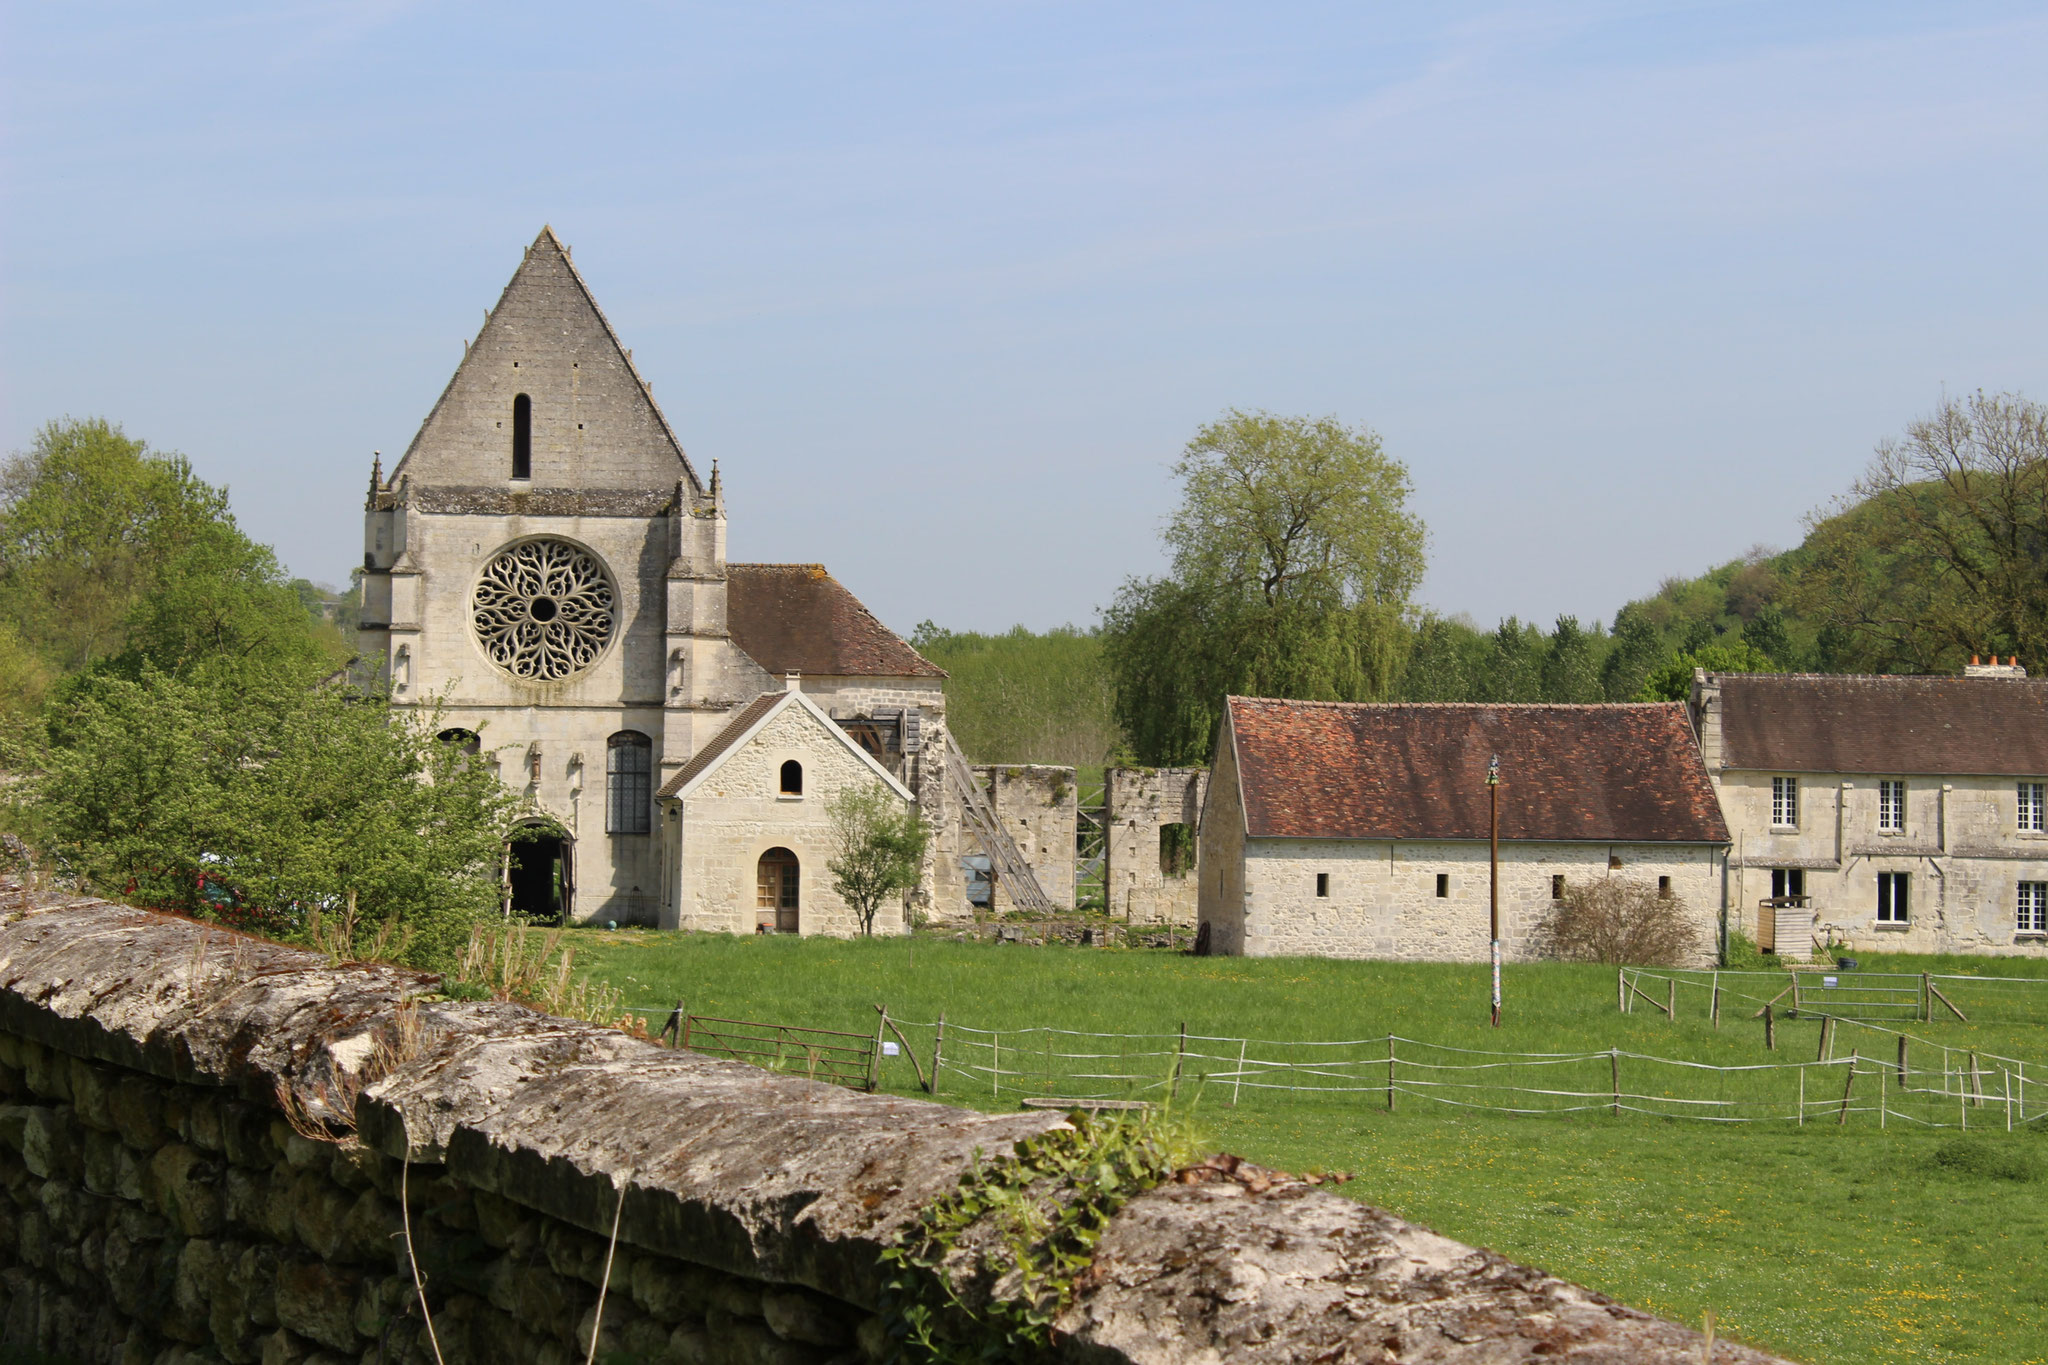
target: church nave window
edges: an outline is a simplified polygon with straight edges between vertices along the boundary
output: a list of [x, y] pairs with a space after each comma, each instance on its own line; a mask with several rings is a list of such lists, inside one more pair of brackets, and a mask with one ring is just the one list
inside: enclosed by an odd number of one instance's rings
[[512, 479], [531, 479], [532, 416], [530, 396], [522, 393], [514, 397], [512, 412]]
[[651, 739], [637, 732], [622, 731], [610, 737], [608, 744], [607, 779], [607, 832], [615, 834], [648, 834], [651, 826]]

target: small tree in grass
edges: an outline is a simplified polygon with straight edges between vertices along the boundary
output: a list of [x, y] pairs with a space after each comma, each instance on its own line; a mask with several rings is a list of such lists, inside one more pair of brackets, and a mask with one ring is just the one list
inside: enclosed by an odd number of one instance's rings
[[916, 810], [905, 808], [889, 790], [878, 783], [863, 787], [848, 786], [827, 805], [836, 853], [827, 863], [835, 890], [854, 913], [862, 934], [872, 936], [877, 912], [887, 899], [917, 886], [929, 834]]
[[1615, 878], [1607, 878], [1568, 886], [1562, 899], [1538, 932], [1537, 943], [1542, 955], [1560, 960], [1635, 965], [1682, 965], [1697, 952], [1698, 934], [1685, 901], [1644, 882]]

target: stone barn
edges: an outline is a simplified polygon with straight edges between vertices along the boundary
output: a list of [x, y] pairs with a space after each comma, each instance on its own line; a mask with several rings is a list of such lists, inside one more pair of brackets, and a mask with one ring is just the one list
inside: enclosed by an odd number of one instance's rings
[[1695, 924], [1701, 964], [1714, 960], [1729, 836], [1682, 704], [1575, 705], [1347, 704], [1232, 697], [1221, 724], [1199, 831], [1199, 912], [1214, 952], [1262, 956], [1291, 955], [1478, 962], [1489, 956], [1489, 760], [1498, 755], [1502, 939], [1507, 957], [1526, 960], [1545, 918], [1573, 883], [1612, 877], [1634, 878], [1680, 900]]

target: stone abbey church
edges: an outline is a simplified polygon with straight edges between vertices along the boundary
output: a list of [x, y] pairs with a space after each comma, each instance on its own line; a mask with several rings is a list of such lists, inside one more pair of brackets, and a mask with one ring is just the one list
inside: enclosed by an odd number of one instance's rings
[[[956, 838], [946, 837], [943, 673], [887, 629], [818, 564], [728, 564], [727, 509], [715, 465], [707, 480], [691, 462], [558, 238], [541, 231], [403, 457], [389, 473], [374, 468], [366, 507], [362, 651], [383, 664], [396, 705], [437, 709], [443, 740], [472, 748], [519, 795], [521, 829], [505, 860], [510, 904], [533, 915], [730, 931], [850, 932], [849, 912], [830, 890], [828, 802], [850, 783], [877, 787], [924, 810], [943, 831], [920, 897], [960, 896]], [[901, 906], [885, 907], [877, 931], [901, 930]]]

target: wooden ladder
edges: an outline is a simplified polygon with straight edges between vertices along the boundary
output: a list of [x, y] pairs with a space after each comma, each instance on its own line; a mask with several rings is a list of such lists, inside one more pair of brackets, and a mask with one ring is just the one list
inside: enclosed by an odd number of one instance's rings
[[945, 770], [948, 781], [961, 805], [971, 831], [994, 864], [998, 879], [1017, 908], [1031, 913], [1054, 914], [1057, 910], [1036, 879], [1035, 874], [1001, 824], [987, 793], [983, 790], [949, 729], [945, 738]]

